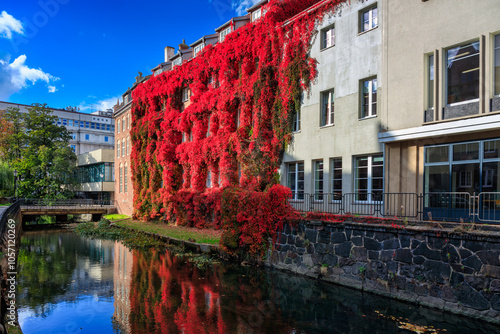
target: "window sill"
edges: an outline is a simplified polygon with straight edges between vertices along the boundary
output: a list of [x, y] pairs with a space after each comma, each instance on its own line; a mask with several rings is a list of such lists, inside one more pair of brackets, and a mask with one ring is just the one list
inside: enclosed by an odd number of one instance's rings
[[301, 130], [297, 130], [299, 131], [293, 131], [290, 133], [295, 134], [300, 134], [301, 132]]
[[359, 32], [358, 35], [359, 36], [363, 35], [374, 30], [378, 28], [378, 24], [376, 27], [363, 31]]
[[335, 126], [335, 124], [326, 124], [328, 125], [324, 125], [320, 126], [320, 129], [330, 128]]
[[376, 116], [378, 115], [372, 115], [374, 116], [369, 116], [357, 119], [360, 121], [371, 119], [378, 117]]
[[334, 47], [335, 47], [335, 43], [334, 45], [327, 47], [321, 48], [320, 51], [322, 52], [330, 49]]
[[448, 104], [446, 106], [450, 107], [454, 106], [463, 105], [471, 103], [475, 103], [480, 101], [480, 100], [478, 97], [477, 99], [473, 99], [465, 101], [459, 102]]

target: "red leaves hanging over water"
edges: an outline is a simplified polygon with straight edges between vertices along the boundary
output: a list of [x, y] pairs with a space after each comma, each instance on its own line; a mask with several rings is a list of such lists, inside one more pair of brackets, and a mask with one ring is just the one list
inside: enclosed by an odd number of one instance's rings
[[[300, 105], [303, 92], [307, 91], [317, 74], [315, 60], [309, 57], [311, 39], [316, 33], [316, 25], [328, 11], [332, 11], [341, 0], [270, 0], [266, 15], [256, 22], [240, 28], [228, 35], [223, 43], [206, 47], [201, 54], [168, 72], [152, 77], [145, 83], [138, 86], [133, 92], [132, 167], [135, 216], [146, 220], [159, 218], [174, 219], [180, 224], [202, 227], [212, 223], [218, 226], [221, 221], [221, 200], [226, 187], [240, 187], [237, 216], [229, 218], [236, 220], [252, 212], [253, 208], [241, 204], [253, 205], [251, 198], [277, 184], [279, 179], [278, 171], [285, 149], [290, 142], [293, 117]], [[264, 216], [248, 220], [254, 227], [244, 226], [245, 231], [255, 228], [257, 232], [272, 227]], [[188, 87], [191, 93], [190, 103], [184, 109], [181, 92]], [[274, 192], [287, 196], [285, 189]], [[207, 177], [213, 188], [207, 189]], [[272, 203], [268, 203], [268, 212], [272, 211]], [[249, 239], [260, 239], [260, 234]]]

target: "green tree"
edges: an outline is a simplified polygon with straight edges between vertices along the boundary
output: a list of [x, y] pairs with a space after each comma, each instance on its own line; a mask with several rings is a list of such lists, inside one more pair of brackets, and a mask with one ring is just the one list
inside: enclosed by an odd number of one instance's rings
[[35, 104], [28, 108], [28, 113], [20, 113], [19, 109], [13, 108], [7, 110], [5, 117], [12, 125], [11, 133], [5, 136], [0, 144], [3, 155], [10, 166], [18, 172], [18, 197], [51, 199], [62, 198], [69, 198], [73, 196], [72, 190], [76, 189], [75, 179], [71, 177], [76, 167], [76, 157], [69, 145], [71, 135], [65, 127], [57, 125], [57, 117], [53, 115], [51, 110], [44, 105]]
[[0, 159], [0, 198], [3, 197], [9, 197], [14, 196], [14, 176], [13, 171], [8, 164]]

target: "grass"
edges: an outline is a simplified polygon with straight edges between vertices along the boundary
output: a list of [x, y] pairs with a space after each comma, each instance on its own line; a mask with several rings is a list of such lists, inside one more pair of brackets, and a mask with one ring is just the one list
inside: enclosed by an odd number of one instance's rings
[[142, 231], [159, 234], [160, 235], [174, 238], [187, 241], [193, 240], [197, 243], [214, 244], [219, 244], [221, 236], [221, 231], [217, 231], [210, 229], [201, 229], [169, 225], [161, 223], [154, 223], [129, 220], [128, 220], [115, 223], [116, 226], [120, 226]]
[[107, 214], [109, 215], [104, 215], [103, 217], [111, 221], [114, 221], [124, 219], [130, 218], [131, 217], [126, 215], [120, 214]]
[[0, 204], [0, 206], [9, 206], [12, 204], [10, 203], [2, 203], [4, 204]]

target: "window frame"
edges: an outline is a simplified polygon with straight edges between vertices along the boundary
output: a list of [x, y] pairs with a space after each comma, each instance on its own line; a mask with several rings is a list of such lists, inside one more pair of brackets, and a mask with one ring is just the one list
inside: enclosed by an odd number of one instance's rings
[[[362, 34], [375, 29], [379, 27], [378, 3], [374, 3], [374, 4], [368, 6], [364, 8], [359, 11], [358, 19], [359, 23], [359, 33], [357, 34]], [[368, 22], [370, 27], [368, 29], [364, 29], [364, 15], [365, 13], [369, 13], [369, 18]], [[377, 16], [375, 17], [376, 23], [374, 26], [373, 10], [376, 9], [377, 11]]]
[[229, 34], [232, 33], [232, 27], [230, 24], [227, 28], [223, 29], [220, 33], [219, 39], [221, 43], [224, 42], [224, 41]]
[[205, 47], [205, 43], [203, 42], [199, 44], [193, 48], [193, 56], [195, 57], [200, 53], [202, 52]]
[[[371, 77], [360, 80], [360, 115], [359, 119], [362, 120], [377, 117], [378, 112], [377, 108], [378, 102], [378, 80], [376, 75]], [[369, 113], [365, 113], [364, 94], [364, 90], [365, 82], [369, 82], [369, 86], [368, 91], [369, 91], [368, 102], [368, 108]], [[375, 87], [375, 93], [373, 91], [373, 84], [375, 81]], [[377, 101], [373, 102], [373, 99], [374, 93]], [[375, 113], [373, 113], [373, 106], [375, 103]]]
[[[500, 33], [496, 33], [498, 34], [493, 35], [493, 76], [492, 74], [493, 80], [493, 95], [496, 97], [500, 97], [500, 72], [499, 70], [498, 77], [497, 79], [496, 71], [496, 67], [500, 67]], [[498, 53], [498, 58], [496, 55], [497, 51]], [[497, 61], [497, 57], [498, 59], [498, 64]], [[497, 44], [498, 41], [498, 46]]]
[[[331, 173], [331, 178], [330, 176], [331, 184], [330, 188], [331, 192], [331, 202], [333, 202], [338, 203], [342, 201], [343, 191], [343, 164], [342, 157], [338, 157], [336, 158], [332, 158], [330, 159]], [[341, 187], [340, 190], [336, 189], [335, 186], [335, 182], [340, 180]], [[335, 173], [336, 169], [341, 171], [340, 179], [339, 178], [335, 178]], [[335, 165], [335, 161], [340, 161], [340, 168], [336, 168]], [[340, 197], [339, 199], [335, 199], [335, 194], [340, 191]]]
[[[321, 101], [320, 110], [321, 114], [320, 115], [320, 127], [324, 127], [333, 126], [334, 124], [334, 103], [335, 99], [334, 92], [334, 88], [327, 90], [320, 93], [320, 97]], [[328, 101], [326, 104], [324, 103], [326, 94], [328, 94]], [[328, 111], [326, 114], [325, 106], [327, 105], [329, 107]]]
[[[320, 49], [321, 51], [329, 49], [335, 46], [336, 42], [335, 28], [335, 24], [333, 24], [326, 27], [321, 30], [321, 34]], [[329, 45], [328, 46], [327, 40], [327, 36], [326, 36], [329, 31], [332, 31], [334, 37], [330, 36], [330, 41], [333, 37], [333, 44]]]
[[[291, 202], [292, 201], [301, 202], [303, 202], [305, 198], [305, 193], [304, 191], [300, 192], [298, 190], [299, 181], [302, 182], [302, 186], [305, 190], [304, 186], [305, 184], [305, 166], [304, 161], [297, 161], [295, 162], [287, 162], [286, 165], [286, 172], [287, 184], [286, 186], [291, 190], [292, 194]], [[291, 166], [294, 165], [295, 167], [294, 176], [295, 174], [294, 178], [296, 189], [292, 189], [289, 185], [290, 185], [290, 166]], [[300, 180], [299, 175], [299, 165], [302, 165], [302, 172], [303, 176], [302, 180]]]
[[[316, 159], [318, 160], [313, 160], [313, 192], [314, 196], [313, 198], [315, 202], [323, 202], [324, 198], [324, 186], [325, 167], [324, 160], [322, 159]], [[317, 173], [322, 176], [321, 177], [320, 179]]]
[[[385, 158], [382, 152], [377, 154], [366, 155], [358, 156], [354, 157], [354, 186], [355, 202], [367, 204], [376, 204], [383, 203], [383, 195], [381, 200], [373, 200], [373, 182], [374, 178], [373, 173], [374, 162], [374, 158], [382, 158], [382, 185], [381, 194], [385, 193], [384, 192], [385, 177], [384, 173], [385, 165]], [[365, 158], [369, 159], [366, 167], [367, 169], [367, 177], [366, 175], [367, 185], [366, 192], [367, 198], [366, 200], [362, 200], [358, 198], [359, 194], [358, 193], [359, 190], [357, 180], [362, 179], [358, 177], [358, 168], [359, 168], [357, 163], [358, 159], [363, 159]], [[379, 167], [378, 165], [374, 167]]]

